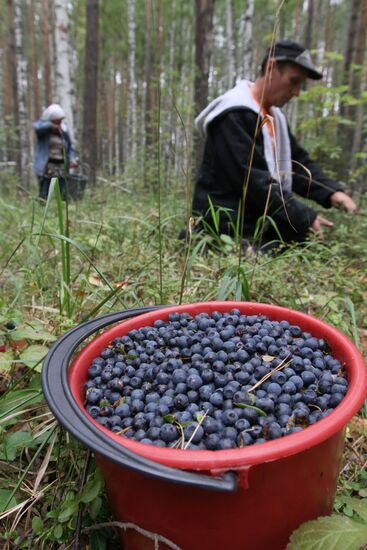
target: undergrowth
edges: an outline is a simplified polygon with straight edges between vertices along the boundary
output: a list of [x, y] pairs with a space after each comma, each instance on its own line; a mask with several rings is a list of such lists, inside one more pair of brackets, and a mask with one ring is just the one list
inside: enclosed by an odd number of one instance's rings
[[[341, 329], [366, 355], [367, 315], [366, 291], [367, 287], [367, 222], [362, 210], [354, 216], [330, 211], [326, 215], [336, 223], [321, 242], [313, 237], [306, 245], [286, 249], [280, 254], [244, 253], [239, 266], [237, 243], [228, 237], [193, 234], [189, 251], [177, 236], [185, 223], [185, 198], [168, 190], [162, 193], [159, 216], [155, 197], [147, 192], [143, 198], [106, 183], [81, 201], [70, 204], [67, 213], [55, 187], [47, 205], [41, 204], [30, 196], [18, 196], [10, 189], [0, 199], [0, 278], [2, 291], [0, 301], [0, 509], [3, 528], [0, 534], [0, 546], [5, 549], [18, 548], [64, 549], [73, 547], [118, 548], [114, 531], [105, 526], [111, 519], [100, 474], [88, 452], [59, 427], [44, 402], [40, 384], [42, 360], [53, 341], [78, 323], [104, 313], [145, 305], [230, 299], [258, 301], [290, 307], [316, 316]], [[361, 410], [348, 427], [335, 509], [352, 518], [355, 511], [347, 503], [346, 497], [366, 497], [366, 411]]]

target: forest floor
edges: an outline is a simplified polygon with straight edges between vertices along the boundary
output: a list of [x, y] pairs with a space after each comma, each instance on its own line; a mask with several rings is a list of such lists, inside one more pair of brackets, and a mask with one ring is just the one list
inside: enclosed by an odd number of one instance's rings
[[[87, 451], [58, 426], [43, 400], [40, 378], [42, 361], [50, 346], [58, 337], [81, 322], [105, 313], [149, 305], [183, 303], [212, 300], [243, 299], [285, 306], [311, 314], [331, 324], [347, 335], [367, 357], [367, 230], [366, 203], [361, 205], [361, 211], [353, 216], [337, 211], [328, 211], [325, 215], [335, 222], [335, 228], [327, 230], [323, 243], [314, 238], [304, 247], [295, 247], [275, 256], [259, 253], [239, 260], [235, 243], [229, 239], [195, 237], [188, 251], [177, 235], [185, 224], [186, 203], [182, 196], [164, 188], [161, 205], [146, 191], [131, 193], [107, 182], [93, 194], [85, 193], [83, 200], [70, 203], [68, 209], [53, 196], [46, 208], [30, 196], [18, 196], [10, 184], [3, 184], [0, 199], [0, 278], [2, 291], [0, 298], [0, 507], [3, 528], [0, 534], [0, 547], [6, 549], [71, 548], [76, 536], [81, 545], [88, 542], [92, 549], [112, 548], [111, 530], [107, 527], [87, 532], [88, 527], [110, 521], [110, 514], [104, 493], [103, 484], [92, 460], [85, 473]], [[367, 408], [362, 409], [347, 427], [345, 448], [334, 509], [352, 518], [354, 512], [343, 500], [344, 496], [366, 497], [367, 475], [366, 465], [367, 447], [366, 436]]]

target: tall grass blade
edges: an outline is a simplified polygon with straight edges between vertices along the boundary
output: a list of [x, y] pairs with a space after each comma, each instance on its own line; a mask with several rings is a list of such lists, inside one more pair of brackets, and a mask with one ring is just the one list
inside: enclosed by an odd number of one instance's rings
[[360, 348], [360, 342], [358, 328], [356, 313], [355, 309], [354, 304], [350, 297], [345, 297], [345, 299], [344, 299], [349, 311], [351, 319], [351, 330], [353, 338], [354, 344], [355, 342], [356, 347]]
[[[79, 244], [75, 241], [69, 238], [64, 235], [47, 233], [43, 233], [40, 235], [47, 237], [54, 238], [58, 239], [62, 241], [67, 241], [71, 245], [75, 247], [81, 254], [90, 264], [92, 266], [99, 276], [110, 289], [111, 291], [115, 290], [111, 284], [102, 272], [98, 268], [95, 264], [90, 258]], [[124, 308], [125, 304], [119, 299]]]
[[59, 426], [55, 425], [51, 428], [50, 432], [45, 439], [40, 445], [36, 452], [25, 469], [22, 475], [19, 479], [12, 492], [9, 496], [3, 507], [5, 512], [10, 503], [22, 484], [24, 480], [28, 475], [34, 463], [37, 459], [43, 449], [55, 431]]

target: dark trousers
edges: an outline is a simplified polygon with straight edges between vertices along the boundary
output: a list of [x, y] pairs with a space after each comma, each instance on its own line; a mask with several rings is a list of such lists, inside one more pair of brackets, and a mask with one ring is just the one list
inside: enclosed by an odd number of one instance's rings
[[[50, 177], [43, 176], [39, 176], [38, 180], [39, 182], [39, 198], [45, 200], [47, 200], [49, 190], [51, 181], [52, 178]], [[59, 177], [58, 179], [59, 181], [60, 191], [62, 199], [66, 198], [65, 197], [65, 182], [64, 178]]]

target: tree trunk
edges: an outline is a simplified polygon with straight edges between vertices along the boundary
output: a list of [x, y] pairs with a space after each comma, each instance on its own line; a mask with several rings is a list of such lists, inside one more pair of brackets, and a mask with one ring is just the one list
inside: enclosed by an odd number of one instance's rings
[[144, 78], [142, 100], [144, 119], [142, 122], [145, 128], [145, 133], [143, 141], [144, 149], [144, 184], [147, 185], [147, 173], [148, 151], [152, 141], [151, 118], [151, 114], [150, 110], [151, 106], [151, 90], [152, 82], [151, 84], [152, 66], [152, 49], [151, 45], [152, 25], [151, 0], [146, 0], [145, 21], [145, 37], [144, 60]]
[[307, 22], [305, 32], [304, 44], [307, 49], [311, 49], [312, 48], [313, 40], [313, 35], [312, 31], [315, 25], [314, 19], [315, 9], [315, 0], [308, 0], [308, 11]]
[[[213, 38], [212, 29], [214, 6], [214, 0], [196, 0], [195, 38], [195, 67], [194, 96], [195, 112], [197, 114], [203, 110], [207, 104], [208, 100], [208, 85], [209, 73], [213, 44]], [[201, 160], [204, 145], [196, 134], [194, 142], [194, 159], [195, 167], [197, 168]]]
[[[336, 4], [330, 0], [328, 2], [326, 17], [325, 42], [325, 51], [329, 52], [333, 51], [334, 47], [335, 37], [335, 28], [336, 8]], [[332, 86], [333, 78], [333, 65], [330, 57], [329, 59], [328, 57], [325, 69], [325, 79], [326, 83]]]
[[12, 131], [13, 137], [10, 144], [10, 160], [15, 161], [16, 163], [18, 174], [20, 176], [21, 163], [20, 154], [20, 139], [19, 116], [19, 108], [18, 89], [17, 66], [16, 44], [14, 20], [13, 0], [7, 0], [8, 30], [9, 41], [8, 52], [8, 63], [11, 86], [12, 112]]
[[160, 0], [157, 0], [155, 4], [155, 27], [154, 25], [155, 34], [153, 42], [155, 55], [153, 61], [151, 48], [152, 42], [150, 39], [152, 26], [151, 11], [152, 2], [148, 0], [147, 3], [146, 20], [147, 24], [146, 33], [146, 63], [145, 67], [146, 71], [146, 132], [145, 155], [144, 180], [146, 185], [148, 182], [148, 173], [153, 174], [152, 179], [156, 182], [156, 178], [154, 174], [157, 160], [156, 154], [157, 136], [157, 128], [160, 123], [157, 119], [160, 96], [161, 53], [162, 49], [163, 29], [161, 14]]
[[[352, 92], [351, 87], [352, 87], [353, 73], [351, 70], [352, 63], [355, 62], [355, 57], [358, 29], [358, 22], [360, 14], [361, 0], [353, 0], [350, 15], [348, 31], [348, 36], [344, 60], [343, 83], [349, 86], [349, 92]], [[356, 127], [355, 120], [355, 110], [354, 106], [348, 105], [342, 105], [340, 111], [342, 116], [350, 119], [350, 121], [355, 125], [351, 127], [344, 125], [340, 127], [339, 134], [343, 147], [344, 152], [348, 154], [348, 156], [352, 154], [353, 135]], [[341, 168], [342, 176], [345, 180], [348, 177], [349, 163], [344, 163]], [[362, 31], [362, 36], [358, 43], [361, 45], [361, 40], [365, 42], [366, 37], [365, 32]]]
[[213, 41], [212, 27], [214, 7], [214, 0], [196, 0], [196, 24], [195, 47], [195, 59], [196, 71], [194, 87], [195, 89], [195, 102], [196, 112], [198, 113], [206, 106], [208, 99], [208, 85], [210, 62], [212, 53]]
[[365, 0], [362, 4], [359, 14], [359, 20], [357, 34], [355, 41], [355, 50], [354, 61], [353, 65], [357, 68], [352, 72], [351, 77], [351, 83], [350, 87], [352, 95], [357, 96], [360, 94], [361, 89], [360, 84], [361, 78], [361, 74], [363, 67], [365, 56], [366, 43], [367, 29], [367, 3]]
[[31, 36], [31, 71], [32, 93], [33, 102], [32, 107], [32, 120], [38, 118], [40, 111], [39, 91], [38, 80], [38, 66], [37, 43], [36, 39], [35, 18], [35, 0], [31, 0], [30, 7], [30, 28], [29, 28]]
[[137, 88], [135, 71], [136, 59], [135, 53], [136, 47], [136, 33], [135, 10], [135, 0], [129, 0], [128, 5], [128, 116], [127, 129], [128, 151], [129, 158], [135, 159], [137, 147], [136, 138], [136, 86]]
[[345, 53], [344, 59], [343, 82], [345, 84], [349, 84], [350, 71], [350, 67], [354, 57], [355, 43], [356, 31], [357, 27], [357, 23], [360, 10], [361, 0], [352, 0], [352, 4], [350, 12], [350, 18], [349, 22], [347, 43]]
[[12, 88], [10, 56], [9, 57], [10, 47], [9, 41], [10, 39], [10, 34], [1, 33], [2, 53], [1, 59], [2, 71], [1, 77], [2, 87], [2, 97], [3, 101], [2, 104], [3, 108], [2, 113], [2, 121], [4, 125], [4, 134], [3, 132], [4, 139], [2, 143], [2, 154], [3, 160], [7, 162], [14, 160], [12, 156], [12, 148], [13, 140], [12, 136], [13, 132], [13, 126], [12, 121], [13, 117], [12, 96]]
[[113, 141], [114, 145], [115, 167], [115, 178], [117, 182], [120, 177], [120, 141], [119, 137], [120, 135], [119, 98], [119, 89], [120, 85], [118, 81], [117, 70], [115, 67], [113, 75], [114, 95], [114, 132]]
[[14, 0], [14, 21], [15, 33], [16, 55], [16, 62], [18, 89], [18, 101], [19, 127], [18, 142], [20, 151], [18, 159], [20, 163], [19, 170], [22, 186], [28, 189], [30, 180], [29, 165], [30, 156], [29, 139], [30, 132], [29, 123], [26, 112], [26, 102], [28, 91], [27, 64], [23, 47], [22, 38], [24, 35], [22, 21], [22, 9], [24, 6], [21, 0]]
[[65, 112], [69, 132], [72, 138], [74, 137], [74, 120], [73, 115], [74, 89], [70, 67], [69, 44], [69, 27], [68, 0], [55, 0], [54, 10], [55, 16], [55, 40], [56, 74], [56, 90], [55, 95], [57, 103], [61, 104]]
[[254, 4], [254, 0], [247, 0], [247, 7], [244, 18], [243, 39], [243, 57], [244, 77], [248, 79], [253, 80], [255, 76], [254, 72], [253, 53], [253, 43], [252, 39], [253, 31], [253, 22]]
[[226, 5], [226, 61], [227, 59], [226, 68], [226, 86], [228, 89], [233, 87], [234, 81], [234, 67], [233, 44], [233, 27], [232, 4], [232, 0], [227, 0]]
[[83, 158], [89, 168], [89, 181], [92, 186], [95, 186], [96, 178], [97, 156], [97, 102], [98, 80], [98, 62], [99, 40], [99, 0], [87, 0], [86, 9], [86, 31], [85, 54], [84, 77], [84, 101], [83, 124], [83, 135], [82, 139], [83, 147]]
[[303, 28], [302, 24], [303, 20], [302, 13], [303, 0], [297, 0], [297, 3], [295, 9], [293, 20], [294, 36], [294, 40], [298, 42], [302, 41], [301, 40]]
[[[356, 42], [354, 64], [356, 67], [352, 74], [351, 83], [351, 92], [359, 101], [358, 105], [350, 106], [349, 115], [356, 123], [353, 134], [352, 144], [351, 167], [351, 171], [355, 170], [360, 162], [356, 157], [361, 147], [363, 125], [365, 113], [365, 107], [360, 98], [361, 94], [365, 91], [367, 79], [365, 70], [363, 71], [364, 65], [366, 44], [367, 32], [367, 2], [363, 2], [361, 8]], [[356, 188], [362, 182], [357, 182]]]
[[50, 31], [48, 17], [48, 11], [47, 0], [41, 0], [41, 23], [42, 35], [43, 57], [43, 70], [44, 92], [44, 105], [49, 105], [52, 101], [51, 74], [50, 67], [50, 54], [49, 39]]

